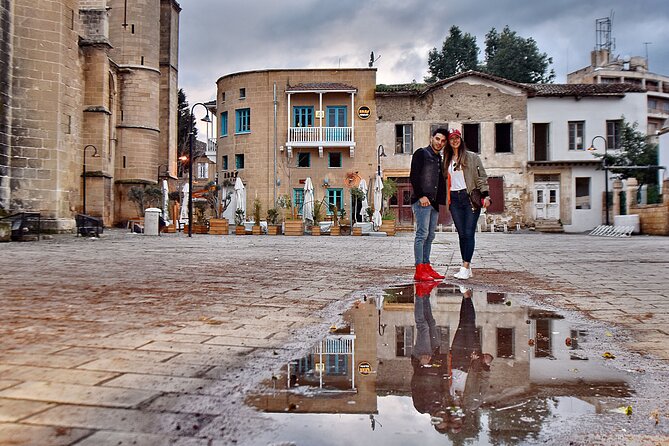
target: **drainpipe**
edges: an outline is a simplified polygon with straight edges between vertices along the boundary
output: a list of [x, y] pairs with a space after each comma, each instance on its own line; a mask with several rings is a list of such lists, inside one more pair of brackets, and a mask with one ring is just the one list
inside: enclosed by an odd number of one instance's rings
[[273, 203], [272, 207], [275, 207], [277, 202], [277, 108], [278, 104], [277, 97], [277, 91], [276, 82], [274, 82], [273, 89], [274, 121], [274, 170], [273, 193]]

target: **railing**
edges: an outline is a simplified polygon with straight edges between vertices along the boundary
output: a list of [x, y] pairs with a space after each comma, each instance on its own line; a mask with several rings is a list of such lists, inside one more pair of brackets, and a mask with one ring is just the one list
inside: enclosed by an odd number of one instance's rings
[[289, 129], [288, 142], [303, 143], [315, 143], [334, 142], [349, 143], [353, 142], [353, 127], [290, 127]]
[[317, 353], [328, 354], [353, 354], [354, 350], [355, 336], [351, 335], [345, 335], [343, 336], [328, 336], [320, 343], [320, 350], [317, 350]]

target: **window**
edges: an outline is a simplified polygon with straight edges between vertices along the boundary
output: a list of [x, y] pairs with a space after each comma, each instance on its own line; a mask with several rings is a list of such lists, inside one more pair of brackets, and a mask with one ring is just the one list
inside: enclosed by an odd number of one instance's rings
[[311, 167], [310, 158], [310, 153], [306, 152], [298, 152], [297, 155], [297, 167], [306, 168], [307, 168]]
[[223, 92], [221, 94], [221, 102], [225, 102], [226, 100], [226, 94], [227, 93]]
[[244, 88], [240, 88], [239, 91], [239, 98], [241, 99], [245, 99], [246, 97], [246, 89]]
[[569, 150], [585, 150], [584, 141], [584, 121], [572, 121], [568, 122], [569, 136]]
[[502, 358], [514, 358], [514, 328], [501, 328], [497, 327], [497, 357]]
[[342, 156], [341, 152], [329, 152], [328, 155], [328, 167], [331, 168], [341, 168], [342, 166]]
[[347, 127], [347, 106], [328, 106], [327, 109], [326, 127]]
[[413, 154], [412, 143], [412, 139], [413, 131], [412, 124], [396, 124], [395, 129], [395, 154]]
[[223, 155], [221, 161], [222, 166], [222, 170], [228, 170], [228, 157], [227, 155]]
[[293, 200], [294, 206], [297, 211], [298, 214], [301, 215], [304, 202], [304, 189], [302, 188], [297, 188], [293, 189]]
[[476, 153], [480, 153], [480, 124], [463, 124], [463, 138], [465, 143], [468, 150]]
[[575, 200], [575, 209], [591, 209], [590, 190], [590, 177], [576, 177], [575, 180], [575, 191], [576, 195]]
[[332, 210], [335, 205], [340, 212], [344, 208], [343, 197], [343, 189], [337, 188], [338, 189], [332, 188], [327, 190], [327, 201], [328, 205], [327, 214], [332, 216]]
[[244, 154], [236, 154], [235, 157], [235, 167], [237, 170], [244, 169]]
[[209, 177], [208, 172], [209, 163], [205, 162], [199, 162], [198, 165], [197, 169], [198, 173], [198, 179], [206, 179]]
[[224, 137], [228, 135], [228, 112], [226, 111], [227, 112], [222, 112], [220, 115], [220, 136]]
[[250, 133], [250, 108], [245, 108], [243, 109], [236, 109], [236, 133]]
[[313, 126], [314, 108], [311, 106], [295, 106], [293, 109], [293, 127], [309, 127]]
[[495, 123], [495, 153], [512, 153], [512, 123]]
[[413, 326], [395, 326], [396, 336], [396, 357], [407, 357], [411, 356], [413, 344]]
[[616, 149], [620, 148], [621, 144], [621, 128], [622, 124], [621, 120], [607, 120], [606, 122], [607, 136], [606, 134], [607, 148], [610, 149]]

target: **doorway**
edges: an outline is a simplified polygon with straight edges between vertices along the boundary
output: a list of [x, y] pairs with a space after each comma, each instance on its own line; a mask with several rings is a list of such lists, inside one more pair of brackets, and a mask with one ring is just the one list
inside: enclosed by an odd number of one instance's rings
[[560, 217], [560, 186], [559, 175], [535, 175], [534, 190], [534, 203], [535, 219], [540, 220], [558, 220]]

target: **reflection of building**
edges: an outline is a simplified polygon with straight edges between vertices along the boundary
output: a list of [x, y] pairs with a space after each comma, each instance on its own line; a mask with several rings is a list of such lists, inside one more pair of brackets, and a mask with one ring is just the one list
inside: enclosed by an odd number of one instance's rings
[[[376, 69], [303, 69], [299, 70], [263, 70], [226, 75], [217, 80], [218, 158], [220, 178], [239, 176], [246, 186], [247, 196], [260, 198], [264, 209], [275, 207], [274, 196], [288, 195], [301, 210], [305, 178], [310, 177], [313, 183], [316, 201], [326, 198], [329, 202], [347, 210], [347, 216], [351, 215], [351, 196], [347, 178], [356, 173], [369, 181], [376, 169], [375, 116], [374, 90]], [[362, 106], [371, 109], [371, 117], [357, 112]]]
[[[177, 50], [179, 6], [176, 1], [129, 2], [120, 0], [91, 0], [84, 2], [57, 0], [34, 1], [16, 0], [0, 4], [0, 27], [3, 37], [0, 47], [0, 94], [3, 106], [0, 112], [0, 209], [10, 211], [39, 211], [42, 215], [42, 224], [49, 230], [69, 230], [74, 226], [74, 215], [82, 210], [82, 165], [86, 162], [87, 213], [102, 217], [107, 226], [137, 215], [134, 206], [127, 198], [130, 187], [156, 183], [157, 172], [161, 165], [168, 165], [172, 178], [176, 173]], [[97, 157], [89, 149], [86, 161], [84, 147], [90, 145], [97, 149]]]
[[[473, 302], [476, 312], [476, 327], [483, 351], [494, 356], [483, 405], [471, 415], [463, 433], [469, 439], [481, 429], [487, 429], [491, 438], [508, 440], [507, 436], [524, 436], [541, 430], [543, 423], [563, 416], [559, 405], [568, 403], [570, 411], [578, 407], [579, 413], [601, 413], [604, 409], [605, 397], [624, 397], [630, 394], [623, 377], [591, 356], [585, 361], [586, 355], [578, 344], [587, 334], [555, 313], [519, 306], [512, 296], [496, 292], [474, 291]], [[249, 397], [249, 403], [264, 411], [279, 413], [289, 412], [317, 414], [363, 414], [378, 415], [379, 420], [387, 420], [388, 414], [377, 412], [389, 398], [404, 398], [402, 404], [392, 404], [392, 410], [409, 410], [415, 412], [411, 384], [413, 373], [410, 357], [415, 340], [415, 326], [413, 285], [395, 287], [386, 294], [382, 304], [372, 301], [357, 304], [349, 313], [350, 333], [332, 333], [307, 356], [286, 366], [279, 377], [268, 384], [269, 390]], [[451, 347], [459, 324], [462, 295], [457, 286], [442, 284], [431, 293], [431, 307], [439, 332], [442, 353]], [[369, 362], [373, 373], [363, 376], [355, 369], [362, 361]], [[402, 430], [402, 426], [393, 426], [394, 431]], [[479, 425], [483, 419], [488, 421], [486, 426]], [[298, 423], [308, 423], [304, 417]], [[346, 345], [355, 346], [351, 352]]]

